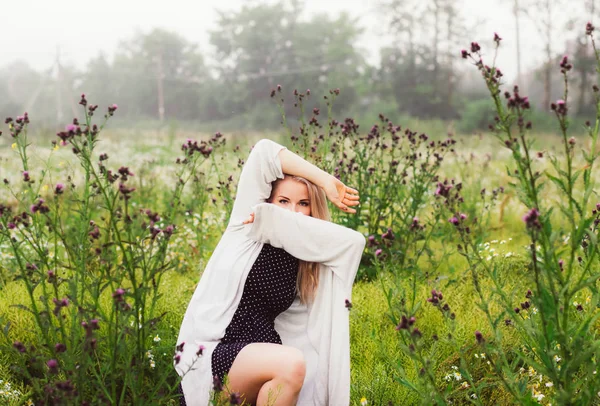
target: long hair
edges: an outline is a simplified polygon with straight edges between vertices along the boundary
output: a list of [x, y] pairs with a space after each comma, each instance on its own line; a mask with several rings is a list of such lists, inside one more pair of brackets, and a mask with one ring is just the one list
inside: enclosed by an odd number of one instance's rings
[[[315, 262], [308, 262], [299, 260], [299, 270], [296, 289], [303, 304], [309, 303], [313, 301], [319, 281], [319, 270], [320, 264]], [[291, 176], [293, 180], [303, 183], [307, 186], [310, 203], [311, 216], [322, 220], [331, 221], [330, 214], [328, 209], [326, 195], [322, 189], [304, 178], [297, 176]], [[285, 175], [283, 179], [279, 179], [272, 183], [272, 191], [268, 201], [271, 202], [274, 192], [281, 181], [290, 177], [289, 175]]]

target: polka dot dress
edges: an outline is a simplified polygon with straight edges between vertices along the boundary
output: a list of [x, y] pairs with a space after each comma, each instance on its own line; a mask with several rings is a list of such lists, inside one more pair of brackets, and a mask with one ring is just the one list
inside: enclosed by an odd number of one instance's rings
[[282, 249], [264, 244], [248, 275], [239, 305], [222, 339], [213, 352], [212, 357], [212, 374], [217, 376], [223, 381], [224, 375], [228, 374], [234, 360], [243, 347], [248, 344], [260, 342], [281, 344], [281, 339], [274, 327], [274, 320], [282, 312], [290, 307], [296, 296], [296, 286], [299, 264], [299, 260]]

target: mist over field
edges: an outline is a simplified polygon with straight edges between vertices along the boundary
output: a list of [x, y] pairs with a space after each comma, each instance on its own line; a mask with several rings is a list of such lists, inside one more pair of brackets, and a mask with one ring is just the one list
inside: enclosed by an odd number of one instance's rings
[[50, 3], [37, 0], [5, 3], [5, 15], [18, 16], [21, 10], [28, 9], [26, 17], [8, 19], [0, 25], [0, 35], [5, 38], [0, 66], [0, 117], [29, 113], [36, 126], [57, 129], [74, 114], [81, 92], [102, 107], [116, 102], [121, 111], [114, 125], [156, 127], [168, 122], [209, 131], [243, 129], [276, 129], [279, 124], [278, 113], [269, 100], [269, 92], [279, 83], [289, 99], [294, 89], [313, 91], [312, 107], [324, 107], [321, 97], [334, 87], [342, 90], [333, 107], [341, 114], [371, 120], [381, 112], [395, 119], [411, 117], [457, 121], [464, 132], [486, 129], [490, 116], [485, 90], [475, 71], [460, 58], [460, 51], [474, 41], [486, 46], [486, 64], [493, 60], [493, 36], [496, 31], [503, 39], [496, 62], [508, 87], [518, 84], [538, 111], [549, 113], [549, 103], [562, 95], [560, 76], [552, 67], [566, 53], [575, 65], [571, 97], [577, 101], [573, 111], [584, 118], [592, 114], [590, 84], [595, 79], [594, 57], [584, 31], [585, 23], [598, 15], [598, 7], [592, 0], [580, 0], [572, 2], [521, 0], [490, 1], [460, 0], [412, 1], [249, 1], [229, 0], [192, 3], [180, 0], [163, 3], [105, 1], [96, 7], [71, 0]]

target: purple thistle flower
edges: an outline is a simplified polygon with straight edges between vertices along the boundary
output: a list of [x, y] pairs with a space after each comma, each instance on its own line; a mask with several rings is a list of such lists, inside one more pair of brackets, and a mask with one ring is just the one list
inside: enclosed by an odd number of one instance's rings
[[27, 351], [25, 345], [19, 341], [15, 341], [13, 344], [13, 346], [17, 351], [21, 353], [25, 353]]
[[475, 337], [477, 341], [478, 344], [482, 344], [486, 341], [485, 340], [481, 332], [477, 330], [476, 332], [475, 330]]
[[220, 378], [216, 375], [214, 375], [213, 378], [213, 388], [214, 392], [218, 392], [216, 393], [222, 392], [223, 388], [223, 384]]
[[235, 392], [231, 392], [233, 393], [230, 393], [230, 400], [229, 398], [230, 405], [237, 405], [241, 404], [241, 398], [239, 394]]
[[66, 351], [66, 345], [62, 343], [57, 343], [55, 346], [55, 350], [57, 353], [61, 353]]
[[392, 228], [388, 228], [386, 232], [383, 234], [382, 235], [382, 239], [390, 240], [394, 240], [395, 238], [395, 237], [391, 229]]
[[535, 208], [532, 208], [524, 217], [523, 215], [523, 220], [526, 224], [526, 227], [529, 228], [537, 229], [541, 228], [541, 224], [539, 220], [540, 215], [539, 211]]
[[197, 356], [202, 356], [203, 354], [204, 349], [205, 351], [205, 346], [201, 345], [199, 345], [198, 351], [196, 353]]
[[375, 252], [375, 257], [377, 257], [381, 256], [383, 251], [381, 250], [383, 249], [377, 249]]
[[57, 183], [55, 187], [55, 194], [58, 195], [63, 193], [64, 191], [64, 184], [60, 183]]
[[593, 30], [594, 32], [595, 28], [590, 21], [586, 25], [586, 35], [590, 35], [591, 37]]
[[121, 288], [117, 288], [119, 289], [116, 289], [112, 296], [115, 301], [118, 302], [122, 301], [125, 294], [125, 290]]
[[454, 216], [455, 217], [450, 218], [448, 221], [452, 224], [456, 226], [458, 226], [459, 222], [458, 218]]
[[54, 374], [58, 372], [58, 364], [57, 360], [53, 359], [50, 359], [46, 364], [49, 370], [49, 372]]

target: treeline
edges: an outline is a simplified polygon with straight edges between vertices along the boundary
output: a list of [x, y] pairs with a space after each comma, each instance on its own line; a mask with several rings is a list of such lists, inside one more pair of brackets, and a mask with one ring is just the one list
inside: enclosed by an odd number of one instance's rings
[[[380, 51], [381, 60], [377, 67], [368, 63], [363, 50], [357, 45], [363, 33], [357, 19], [343, 13], [334, 18], [324, 15], [307, 16], [300, 0], [283, 0], [277, 3], [245, 5], [239, 10], [218, 13], [217, 29], [209, 33], [213, 57], [211, 61], [198, 46], [176, 33], [159, 29], [137, 35], [122, 42], [113, 56], [99, 54], [81, 69], [63, 65], [59, 60], [52, 69], [41, 72], [32, 69], [22, 62], [16, 62], [0, 70], [0, 116], [12, 116], [27, 110], [39, 121], [52, 125], [62, 122], [76, 112], [79, 93], [86, 93], [93, 102], [102, 106], [114, 103], [119, 105], [119, 118], [130, 123], [153, 122], [228, 123], [229, 127], [261, 129], [278, 126], [280, 113], [270, 103], [269, 92], [279, 84], [290, 101], [285, 107], [292, 109], [294, 88], [303, 92], [310, 88], [313, 95], [306, 108], [325, 107], [321, 97], [334, 87], [342, 89], [333, 106], [337, 113], [358, 116], [382, 112], [393, 117], [401, 115], [423, 118], [462, 119], [473, 129], [487, 127], [491, 108], [479, 81], [466, 74], [467, 66], [460, 59], [460, 49], [470, 42], [469, 33], [474, 31], [464, 21], [465, 11], [458, 0], [386, 0], [378, 3], [381, 26], [394, 40]], [[566, 0], [507, 0], [504, 6], [512, 7], [516, 31], [525, 24], [536, 24], [540, 34], [538, 43], [545, 51], [546, 61], [537, 69], [527, 73], [519, 71], [519, 82], [526, 86], [532, 104], [542, 110], [562, 94], [557, 62], [567, 51], [574, 66], [573, 112], [582, 115], [593, 114], [593, 96], [591, 86], [595, 82], [594, 55], [585, 35], [585, 23], [598, 13], [592, 0], [566, 8]], [[573, 13], [565, 25], [557, 25], [556, 14]], [[521, 49], [517, 55], [521, 66]]]

